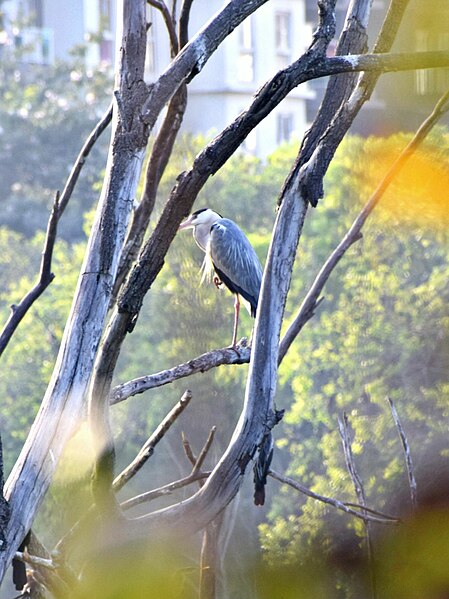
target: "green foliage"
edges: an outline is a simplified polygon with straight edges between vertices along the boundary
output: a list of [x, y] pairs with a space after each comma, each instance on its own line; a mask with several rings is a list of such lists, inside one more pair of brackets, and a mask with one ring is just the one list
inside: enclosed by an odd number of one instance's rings
[[[354, 502], [354, 491], [346, 470], [336, 419], [346, 411], [352, 428], [354, 455], [371, 507], [394, 512], [397, 490], [407, 484], [399, 440], [385, 398], [393, 397], [408, 436], [417, 468], [418, 485], [427, 485], [425, 472], [433, 461], [447, 456], [449, 336], [447, 308], [449, 297], [448, 236], [440, 222], [439, 185], [429, 185], [428, 163], [434, 163], [443, 179], [447, 174], [443, 161], [449, 151], [449, 138], [443, 129], [433, 134], [417, 163], [398, 180], [370, 218], [364, 230], [364, 238], [350, 249], [326, 284], [324, 302], [293, 344], [281, 367], [276, 403], [278, 408], [287, 408], [284, 420], [274, 431], [277, 447], [273, 465], [319, 493]], [[169, 252], [164, 269], [152, 287], [133, 333], [126, 340], [116, 374], [116, 383], [177, 365], [210, 349], [230, 344], [233, 318], [233, 298], [227, 291], [218, 292], [213, 285], [199, 285], [202, 255], [189, 233], [179, 233]], [[190, 406], [171, 430], [145, 469], [146, 476], [136, 477], [126, 490], [127, 496], [185, 475], [190, 470], [179, 440], [183, 430], [197, 453], [213, 424], [219, 428], [207, 466], [212, 466], [231, 437], [242, 406], [247, 366], [225, 367], [153, 391], [117, 406], [113, 411], [119, 469], [127, 463], [188, 386], [194, 395]], [[57, 244], [54, 268], [56, 279], [28, 316], [1, 360], [0, 391], [3, 401], [1, 426], [8, 466], [13, 462], [27, 433], [51, 373], [84, 248], [61, 241]], [[376, 186], [391, 159], [409, 139], [401, 135], [386, 140], [349, 138], [341, 147], [326, 177], [326, 196], [318, 209], [310, 212], [301, 241], [287, 308], [287, 318], [292, 318], [315, 275]], [[359, 552], [363, 550], [361, 524], [312, 500], [307, 500], [270, 478], [268, 486], [268, 515], [259, 532], [268, 565], [276, 572], [280, 564], [301, 562], [313, 573], [319, 571], [319, 559], [332, 558], [343, 535]], [[262, 261], [266, 258], [276, 198], [295, 152], [292, 146], [279, 148], [265, 163], [251, 157], [237, 156], [208, 182], [196, 206], [209, 206], [240, 223], [247, 232]], [[0, 280], [2, 316], [6, 319], [9, 305], [17, 301], [34, 280], [43, 239], [40, 233], [28, 240], [6, 228], [0, 231]], [[70, 474], [70, 461], [76, 449], [63, 461], [59, 478], [40, 520], [41, 529], [64, 529], [72, 514], [55, 510], [52, 503], [69, 493], [86, 493], [88, 468], [85, 463]], [[205, 140], [183, 137], [162, 182], [158, 205], [167, 197], [178, 173], [189, 167]], [[252, 320], [242, 312], [240, 334], [250, 336]], [[315, 596], [324, 596], [329, 581], [323, 580]], [[345, 589], [346, 579], [337, 575], [332, 583]], [[249, 493], [242, 498], [243, 504], [254, 512]], [[307, 552], [319, 546], [319, 555]], [[424, 177], [415, 176], [422, 165]], [[413, 174], [413, 187], [406, 183]], [[166, 505], [163, 498], [154, 507]]]
[[[424, 467], [447, 451], [447, 384], [449, 333], [446, 307], [449, 298], [448, 237], [439, 206], [442, 202], [438, 180], [430, 189], [428, 179], [420, 180], [416, 164], [433, 162], [444, 178], [448, 174], [440, 158], [448, 148], [446, 132], [438, 131], [414, 163], [415, 173], [405, 172], [395, 183], [365, 227], [363, 240], [351, 248], [330, 279], [324, 291], [325, 299], [317, 314], [301, 333], [282, 365], [280, 397], [290, 405], [278, 444], [288, 456], [287, 473], [317, 492], [349, 501], [356, 501], [353, 486], [346, 470], [338, 432], [337, 418], [347, 412], [352, 427], [354, 456], [371, 506], [391, 512], [399, 488], [407, 485], [401, 447], [385, 397], [392, 397], [408, 434], [418, 473], [418, 486], [426, 487], [429, 478]], [[391, 157], [408, 141], [404, 136], [395, 136], [386, 140], [352, 138], [343, 144], [326, 178], [326, 198], [308, 222], [300, 245], [308, 251], [300, 253], [299, 278], [311, 267], [314, 276], [326, 255], [333, 249], [386, 170], [385, 152]], [[326, 532], [330, 519], [361, 534], [360, 526], [344, 515], [339, 516], [290, 490], [281, 490], [272, 505], [268, 524], [261, 527], [261, 537], [268, 561], [273, 562], [281, 550], [297, 557], [304, 548]], [[304, 291], [302, 281], [295, 280], [290, 305], [296, 306]], [[407, 179], [414, 175], [413, 186], [407, 185]]]
[[[53, 269], [56, 274], [55, 280], [27, 314], [1, 358], [0, 381], [0, 392], [2, 399], [2, 407], [0, 419], [0, 427], [4, 449], [5, 469], [9, 470], [15, 460], [28, 433], [30, 425], [36, 413], [52, 371], [70, 306], [84, 247], [80, 246], [70, 246], [60, 239], [55, 248], [53, 262]], [[44, 233], [37, 233], [31, 240], [27, 240], [21, 235], [3, 228], [0, 231], [0, 253], [1, 257], [0, 270], [0, 316], [3, 323], [8, 319], [10, 306], [19, 302], [36, 282], [40, 257], [44, 240]]]
[[[37, 229], [45, 229], [49, 210], [57, 190], [61, 191], [72, 166], [86, 138], [107, 106], [108, 101], [109, 78], [108, 73], [100, 71], [92, 72], [86, 70], [80, 58], [74, 59], [71, 64], [59, 63], [54, 66], [19, 67], [15, 56], [4, 55], [0, 64], [0, 179], [2, 183], [0, 194], [2, 213], [0, 223], [31, 237]], [[89, 209], [96, 197], [92, 187], [100, 177], [105, 164], [105, 148], [107, 134], [103, 136], [94, 149], [85, 166], [65, 217], [60, 224], [60, 234], [72, 241], [83, 239], [82, 226], [83, 212]]]

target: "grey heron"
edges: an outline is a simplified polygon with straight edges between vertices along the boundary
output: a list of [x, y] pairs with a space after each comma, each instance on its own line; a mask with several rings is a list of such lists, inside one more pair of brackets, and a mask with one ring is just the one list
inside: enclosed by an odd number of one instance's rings
[[240, 304], [240, 297], [251, 316], [255, 318], [258, 302], [262, 277], [262, 267], [256, 253], [244, 233], [232, 220], [222, 217], [216, 212], [209, 208], [203, 208], [193, 213], [179, 226], [180, 230], [191, 228], [197, 245], [206, 253], [202, 268], [203, 272], [202, 281], [207, 277], [211, 279], [213, 271], [216, 271], [213, 280], [218, 289], [223, 284], [235, 295], [235, 313], [232, 346], [236, 347]]

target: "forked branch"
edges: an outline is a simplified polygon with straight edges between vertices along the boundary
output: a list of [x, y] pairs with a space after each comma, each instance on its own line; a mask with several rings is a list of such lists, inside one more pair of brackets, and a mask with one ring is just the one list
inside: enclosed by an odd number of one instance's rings
[[268, 475], [276, 480], [293, 488], [302, 494], [316, 500], [332, 506], [348, 514], [365, 521], [374, 522], [380, 524], [397, 524], [401, 521], [398, 518], [376, 511], [354, 503], [344, 502], [336, 499], [321, 495], [309, 489], [291, 478], [281, 474], [271, 469]]

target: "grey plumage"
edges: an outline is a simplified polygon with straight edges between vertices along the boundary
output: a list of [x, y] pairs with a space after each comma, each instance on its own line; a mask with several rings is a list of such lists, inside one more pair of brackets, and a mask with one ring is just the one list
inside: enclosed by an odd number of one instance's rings
[[214, 268], [220, 278], [233, 293], [237, 293], [250, 304], [249, 313], [255, 317], [258, 301], [262, 277], [262, 268], [255, 251], [242, 231], [232, 220], [221, 218], [211, 226], [209, 244], [207, 249]]
[[233, 343], [235, 347], [237, 331], [239, 310], [239, 297], [241, 297], [251, 316], [255, 317], [259, 298], [262, 276], [262, 267], [256, 253], [244, 233], [231, 219], [223, 218], [209, 207], [195, 212], [180, 225], [180, 229], [193, 228], [193, 233], [196, 244], [206, 253], [203, 265], [203, 279], [215, 273], [214, 282], [218, 288], [223, 282], [235, 296], [235, 314]]

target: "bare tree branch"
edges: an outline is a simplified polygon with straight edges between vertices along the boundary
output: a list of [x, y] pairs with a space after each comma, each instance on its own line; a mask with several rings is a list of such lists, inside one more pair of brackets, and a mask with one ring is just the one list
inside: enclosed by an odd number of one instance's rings
[[11, 313], [0, 335], [0, 356], [1, 356], [15, 331], [33, 303], [37, 300], [54, 279], [54, 275], [51, 271], [51, 265], [53, 252], [57, 231], [57, 225], [60, 211], [59, 208], [59, 193], [57, 191], [47, 226], [47, 230], [43, 249], [38, 281], [33, 287], [22, 299], [18, 305], [11, 306]]
[[54, 245], [56, 240], [57, 224], [63, 213], [73, 192], [83, 166], [92, 148], [101, 134], [111, 121], [112, 115], [112, 104], [90, 134], [83, 146], [75, 162], [62, 193], [57, 192], [47, 226], [46, 236], [38, 281], [19, 304], [11, 307], [11, 314], [0, 335], [0, 357], [21, 321], [31, 306], [52, 282], [54, 275], [51, 271], [51, 264]]
[[[92, 487], [96, 504], [104, 506], [104, 511], [119, 517], [119, 507], [112, 492], [113, 468], [115, 457], [115, 450], [109, 422], [109, 407], [108, 398], [113, 374], [120, 351], [121, 346], [130, 325], [124, 319], [116, 317], [122, 312], [119, 306], [118, 313], [114, 314], [108, 328], [108, 333], [105, 337], [94, 368], [89, 397], [89, 422], [97, 442], [97, 455], [92, 482]], [[233, 29], [267, 0], [231, 0], [184, 48], [167, 69], [152, 86], [137, 120], [151, 129], [164, 105], [185, 81], [199, 73], [210, 56]]]
[[[374, 522], [380, 524], [397, 524], [401, 521], [397, 518], [383, 514], [379, 512], [375, 512], [378, 515], [370, 515], [367, 511], [374, 512], [374, 510], [370, 510], [356, 504], [350, 504], [346, 502], [342, 502], [336, 499], [323, 496], [314, 492], [292, 479], [275, 471], [270, 470], [269, 475], [280, 482], [288, 485], [307, 496], [332, 506], [362, 520]], [[355, 505], [363, 511], [359, 511], [351, 508]]]
[[192, 475], [198, 472], [203, 464], [206, 457], [213, 442], [216, 431], [216, 426], [213, 426], [210, 431], [207, 439], [196, 460], [192, 470]]
[[97, 140], [110, 123], [112, 119], [113, 106], [112, 102], [106, 111], [87, 138], [73, 166], [64, 188], [60, 196], [59, 203], [58, 217], [60, 218], [66, 207], [72, 194], [86, 160]]
[[180, 46], [182, 48], [187, 44], [188, 40], [188, 27], [190, 16], [191, 7], [193, 3], [193, 0], [183, 0], [181, 7], [179, 21], [179, 30], [178, 34]]
[[2, 440], [0, 435], [0, 551], [3, 551], [6, 546], [6, 536], [5, 532], [7, 524], [9, 520], [10, 515], [10, 511], [8, 503], [5, 499], [3, 494], [4, 478], [4, 470], [3, 449]]
[[163, 420], [142, 447], [136, 457], [113, 481], [113, 488], [116, 492], [122, 488], [144, 465], [154, 452], [154, 448], [160, 441], [178, 417], [188, 405], [192, 397], [191, 390], [186, 390], [180, 400]]
[[191, 473], [186, 477], [135, 497], [121, 503], [120, 506], [123, 509], [129, 509], [141, 503], [150, 501], [159, 497], [171, 494], [173, 491], [198, 481], [201, 487], [205, 478], [209, 478], [210, 472], [202, 472], [200, 469], [206, 457], [214, 438], [216, 427], [212, 427], [207, 439], [198, 457], [194, 456], [191, 446], [183, 432], [182, 437], [184, 450], [186, 455], [193, 467]]
[[[362, 106], [369, 98], [380, 75], [380, 71], [371, 73], [364, 73], [359, 79], [347, 101], [341, 103], [338, 109], [331, 114], [328, 124], [316, 144], [310, 147], [309, 151], [301, 152], [289, 176], [293, 179], [300, 173], [300, 189], [302, 195], [312, 206], [316, 206], [317, 202], [323, 195], [323, 179], [329, 165], [340, 143]], [[388, 52], [391, 48], [407, 5], [410, 0], [391, 0], [390, 6], [375, 45], [374, 53]], [[278, 202], [282, 202], [282, 194]]]
[[418, 506], [417, 495], [417, 486], [411, 454], [410, 447], [395, 406], [391, 398], [387, 396], [393, 418], [399, 434], [405, 457], [406, 467], [409, 482], [410, 494], [412, 508], [415, 512]]
[[[339, 430], [342, 442], [347, 469], [353, 482], [357, 498], [365, 517], [367, 513], [365, 509], [367, 502], [362, 480], [358, 474], [355, 464], [349, 430], [349, 424], [347, 414], [343, 413], [343, 419], [338, 419]], [[374, 557], [374, 553], [371, 533], [370, 522], [365, 519], [364, 522], [368, 559], [370, 571], [371, 589], [373, 599], [376, 599], [377, 594], [376, 585]]]
[[120, 507], [125, 510], [142, 503], [151, 501], [159, 497], [171, 494], [176, 490], [196, 482], [201, 481], [209, 477], [211, 473], [210, 471], [192, 473], [185, 477], [156, 489], [141, 494], [125, 501], [120, 504]]
[[177, 35], [172, 16], [168, 8], [163, 0], [147, 0], [148, 4], [149, 4], [159, 10], [163, 17], [169, 36], [170, 41], [171, 57], [174, 58], [179, 50], [178, 38]]
[[[117, 267], [132, 203], [139, 177], [148, 133], [140, 119], [132, 119], [132, 131], [124, 131], [118, 115], [113, 118], [113, 141], [111, 145], [107, 173], [86, 255], [53, 374], [40, 409], [31, 429], [29, 436], [5, 486], [5, 496], [11, 505], [11, 517], [7, 531], [8, 549], [0, 554], [0, 580], [22, 539], [29, 529], [50, 482], [63, 448], [84, 414], [86, 392], [109, 305], [111, 286]], [[137, 113], [142, 104], [142, 97], [146, 97], [146, 87], [143, 83], [146, 40], [145, 1], [124, 2], [123, 39], [117, 39], [123, 50], [119, 58], [117, 86], [131, 113]]]
[[416, 150], [421, 144], [441, 117], [449, 110], [449, 89], [437, 102], [431, 114], [425, 119], [412, 139], [394, 162], [370, 198], [356, 218], [346, 234], [324, 263], [306, 295], [292, 323], [280, 343], [279, 356], [279, 363], [281, 362], [292, 343], [303, 327], [313, 315], [321, 300], [318, 299], [330, 275], [350, 247], [361, 238], [361, 230], [367, 219], [390, 185]]
[[348, 419], [346, 414], [344, 414], [342, 419], [338, 419], [339, 430], [342, 442], [347, 469], [353, 482], [357, 498], [360, 505], [365, 509], [366, 503], [366, 498], [362, 482], [356, 470], [352, 449], [348, 425]]
[[169, 369], [150, 375], [137, 378], [117, 386], [112, 389], [110, 396], [110, 404], [112, 405], [128, 399], [130, 397], [154, 388], [165, 385], [200, 372], [202, 373], [219, 366], [233, 364], [244, 364], [249, 362], [251, 349], [243, 346], [237, 346], [237, 348], [223, 348], [211, 351], [201, 355], [185, 363]]
[[[187, 84], [182, 84], [170, 100], [167, 111], [152, 148], [145, 175], [145, 185], [140, 202], [133, 215], [132, 221], [123, 252], [112, 295], [112, 301], [115, 302], [120, 289], [140, 251], [155, 203], [159, 183], [167, 165], [176, 139], [182, 123], [187, 104]], [[172, 9], [172, 15], [165, 16], [173, 28], [171, 35], [172, 41], [172, 56], [176, 55], [178, 51], [188, 43], [188, 25], [191, 2], [185, 1], [181, 8], [181, 15], [179, 25], [179, 43], [175, 29], [175, 5]]]
[[183, 431], [182, 434], [182, 441], [184, 452], [187, 458], [190, 462], [192, 466], [196, 466], [195, 465], [197, 461], [197, 457], [194, 454], [191, 445], [189, 441], [185, 435]]
[[150, 88], [148, 97], [143, 106], [141, 113], [142, 120], [152, 129], [162, 109], [183, 82], [188, 82], [201, 71], [208, 59], [221, 43], [241, 22], [258, 8], [267, 2], [267, 0], [230, 0], [219, 13], [206, 24], [182, 50], [158, 79]]
[[26, 552], [16, 552], [14, 557], [19, 560], [23, 562], [53, 570], [57, 570], [57, 567], [53, 560], [44, 558], [37, 556], [31, 555]]
[[[335, 113], [339, 108], [349, 97], [353, 90], [356, 83], [356, 74], [348, 73], [344, 75], [334, 75], [330, 77], [323, 99], [312, 125], [303, 138], [299, 155], [301, 166], [309, 160], [319, 140], [329, 125]], [[351, 0], [348, 7], [344, 25], [335, 52], [337, 56], [361, 54], [366, 53], [368, 36], [367, 29], [372, 4], [371, 0]]]

